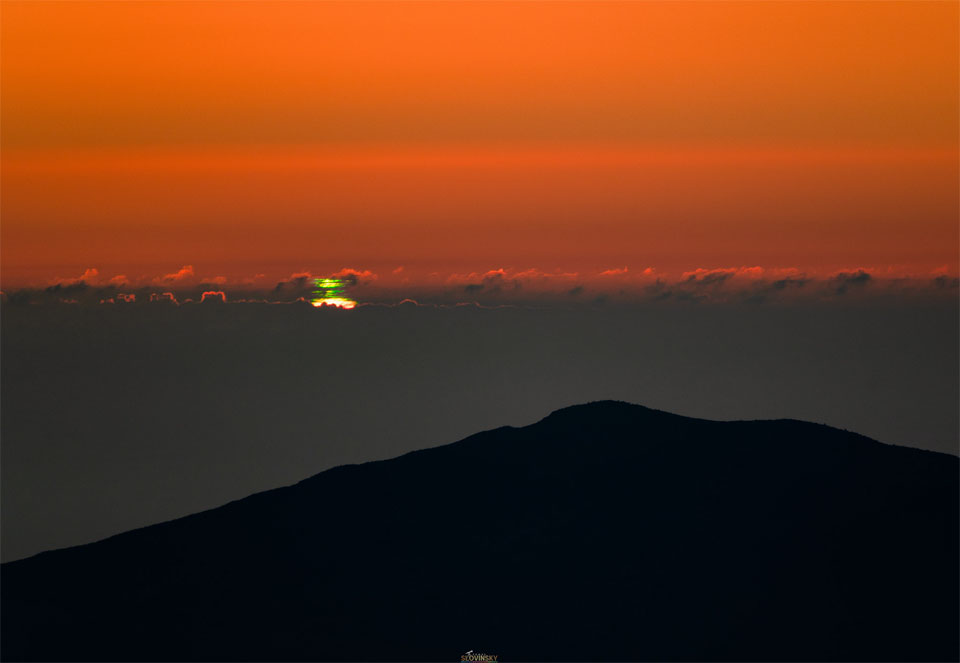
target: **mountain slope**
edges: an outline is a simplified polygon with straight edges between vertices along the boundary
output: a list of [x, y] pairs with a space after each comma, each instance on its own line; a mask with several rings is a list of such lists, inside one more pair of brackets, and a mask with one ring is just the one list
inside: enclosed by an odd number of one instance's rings
[[958, 458], [881, 444], [852, 433], [798, 421], [713, 422], [687, 418], [623, 403], [601, 402], [559, 410], [532, 427], [495, 429], [452, 444], [380, 462], [334, 468], [292, 486], [262, 493], [211, 511], [2, 566], [2, 658], [8, 660], [456, 660], [467, 650], [497, 654], [501, 660], [958, 660]]

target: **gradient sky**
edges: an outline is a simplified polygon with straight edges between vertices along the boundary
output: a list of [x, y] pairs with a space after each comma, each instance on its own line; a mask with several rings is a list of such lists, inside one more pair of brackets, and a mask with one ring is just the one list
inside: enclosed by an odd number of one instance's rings
[[188, 265], [233, 279], [350, 267], [448, 273], [499, 268], [594, 270], [625, 266], [677, 271], [747, 265], [825, 271], [862, 267], [913, 274], [958, 270], [958, 4], [954, 2], [6, 2], [2, 5], [2, 277], [5, 285], [44, 282], [96, 268], [103, 274], [159, 275]]
[[[717, 419], [798, 418], [858, 431], [883, 441], [957, 454], [958, 397], [958, 154], [960, 6], [957, 2], [297, 2], [0, 2], [2, 370], [2, 559], [11, 559], [195, 512], [341, 464], [383, 458], [506, 424], [525, 425], [564, 405], [608, 398]], [[251, 303], [308, 300], [324, 275], [348, 280], [355, 309]]]

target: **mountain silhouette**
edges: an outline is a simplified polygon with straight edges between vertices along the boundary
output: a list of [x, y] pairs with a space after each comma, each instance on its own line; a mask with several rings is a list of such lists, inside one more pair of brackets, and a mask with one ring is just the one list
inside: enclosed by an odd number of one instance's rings
[[958, 459], [954, 456], [886, 445], [853, 433], [795, 420], [719, 422], [693, 419], [620, 402], [598, 402], [563, 409], [526, 428], [504, 427], [385, 461], [337, 467], [288, 487], [260, 493], [212, 510], [94, 542], [2, 565], [2, 656], [4, 660], [395, 660], [458, 661], [466, 650], [496, 654], [500, 660], [958, 660]]

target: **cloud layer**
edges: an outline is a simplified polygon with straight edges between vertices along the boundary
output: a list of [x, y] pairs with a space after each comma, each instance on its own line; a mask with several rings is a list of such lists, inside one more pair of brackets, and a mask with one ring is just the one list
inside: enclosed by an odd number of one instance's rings
[[108, 277], [92, 266], [75, 277], [57, 279], [44, 286], [22, 288], [2, 293], [6, 303], [46, 303], [124, 305], [164, 303], [183, 304], [217, 301], [223, 303], [293, 303], [310, 301], [318, 277], [343, 279], [350, 297], [362, 304], [393, 305], [406, 301], [427, 305], [477, 304], [482, 306], [523, 305], [634, 304], [648, 302], [754, 303], [803, 301], [831, 302], [896, 297], [956, 297], [959, 280], [942, 269], [928, 275], [892, 276], [889, 271], [860, 267], [813, 275], [794, 268], [768, 268], [757, 266], [699, 268], [676, 274], [663, 273], [654, 268], [613, 267], [588, 273], [557, 270], [499, 268], [476, 272], [413, 274], [402, 266], [380, 275], [369, 269], [347, 267], [333, 272], [297, 272], [273, 281], [261, 273], [236, 279], [199, 273], [191, 264], [155, 277], [130, 278], [123, 274]]

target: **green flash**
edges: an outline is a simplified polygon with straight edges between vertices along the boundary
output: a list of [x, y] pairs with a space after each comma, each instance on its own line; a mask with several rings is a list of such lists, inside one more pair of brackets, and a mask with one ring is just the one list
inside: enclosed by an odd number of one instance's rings
[[348, 309], [355, 307], [356, 302], [346, 297], [346, 291], [348, 286], [353, 284], [345, 279], [329, 278], [317, 278], [314, 282], [315, 288], [313, 292], [314, 297], [311, 300], [312, 305], [317, 307], [324, 306], [335, 306]]

